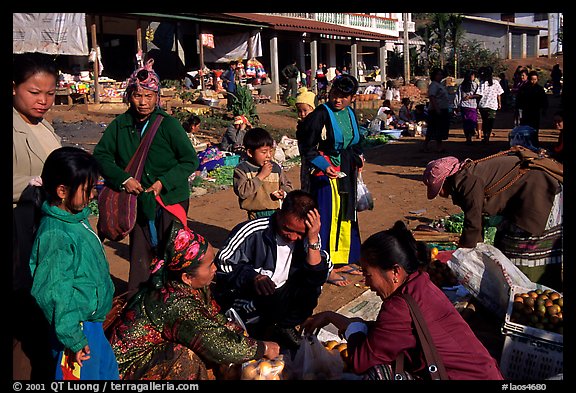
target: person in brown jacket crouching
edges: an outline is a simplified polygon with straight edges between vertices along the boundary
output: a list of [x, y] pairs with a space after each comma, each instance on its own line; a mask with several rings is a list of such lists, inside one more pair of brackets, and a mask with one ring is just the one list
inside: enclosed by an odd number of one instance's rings
[[473, 161], [469, 159], [460, 162], [456, 157], [449, 156], [429, 162], [424, 172], [423, 181], [427, 188], [428, 199], [433, 199], [438, 195], [446, 198], [451, 197], [454, 204], [462, 208], [464, 215], [464, 224], [458, 247], [473, 248], [478, 243], [483, 241], [483, 216], [502, 216], [502, 221], [498, 225], [494, 245], [520, 269], [532, 281], [562, 291], [562, 273], [563, 251], [562, 241], [563, 223], [563, 184], [544, 170], [535, 169], [521, 170], [518, 155], [500, 155], [484, 160]]

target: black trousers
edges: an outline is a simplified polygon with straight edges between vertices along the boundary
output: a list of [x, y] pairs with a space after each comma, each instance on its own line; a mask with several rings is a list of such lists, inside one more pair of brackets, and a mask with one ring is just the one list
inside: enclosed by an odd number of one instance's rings
[[316, 271], [302, 268], [291, 273], [286, 283], [269, 296], [258, 296], [253, 289], [242, 291], [231, 291], [224, 288], [223, 280], [217, 277], [217, 284], [213, 291], [215, 298], [224, 311], [231, 307], [238, 299], [253, 301], [256, 311], [252, 314], [248, 314], [244, 309], [236, 309], [244, 321], [250, 316], [258, 315], [261, 319], [256, 323], [247, 325], [248, 332], [258, 338], [258, 333], [272, 326], [278, 326], [282, 328], [295, 327], [311, 316], [318, 303], [322, 285], [326, 282], [328, 275], [328, 269]]

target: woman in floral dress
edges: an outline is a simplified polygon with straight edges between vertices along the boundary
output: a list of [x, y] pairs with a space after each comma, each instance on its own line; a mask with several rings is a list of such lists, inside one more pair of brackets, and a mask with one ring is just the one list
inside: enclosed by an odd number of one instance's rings
[[213, 281], [216, 270], [214, 262], [215, 250], [203, 237], [175, 221], [163, 260], [155, 259], [152, 266], [153, 272], [146, 286], [131, 298], [121, 317], [113, 328], [110, 339], [118, 361], [121, 380], [150, 379], [197, 380], [214, 379], [220, 365], [239, 364], [254, 359], [273, 358], [279, 355], [278, 343], [255, 340], [245, 335], [243, 327], [227, 318], [212, 297], [209, 285]]

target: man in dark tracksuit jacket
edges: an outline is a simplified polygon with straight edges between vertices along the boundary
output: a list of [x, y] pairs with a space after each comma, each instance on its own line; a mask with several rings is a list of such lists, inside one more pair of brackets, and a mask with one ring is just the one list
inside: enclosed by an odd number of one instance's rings
[[220, 249], [216, 257], [217, 271], [214, 296], [223, 309], [234, 308], [242, 318], [251, 337], [276, 341], [282, 346], [290, 348], [297, 348], [300, 335], [295, 328], [311, 315], [317, 305], [322, 286], [326, 281], [332, 266], [328, 253], [321, 249], [319, 233], [320, 229], [320, 218], [315, 201], [311, 195], [301, 190], [294, 190], [287, 194], [281, 209], [270, 217], [264, 217], [239, 224], [231, 232], [224, 247]]

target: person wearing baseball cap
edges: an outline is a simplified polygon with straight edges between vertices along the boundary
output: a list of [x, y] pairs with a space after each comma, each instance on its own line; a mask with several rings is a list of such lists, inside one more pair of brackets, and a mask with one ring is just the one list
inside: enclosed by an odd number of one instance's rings
[[563, 187], [561, 182], [544, 170], [521, 168], [520, 157], [514, 154], [498, 154], [474, 161], [467, 159], [460, 161], [457, 157], [450, 156], [430, 161], [425, 168], [422, 179], [427, 188], [427, 199], [433, 199], [439, 195], [445, 198], [451, 197], [454, 204], [462, 209], [464, 216], [464, 224], [458, 247], [473, 248], [479, 243], [484, 241], [483, 225], [485, 216], [500, 216], [502, 220], [498, 227], [494, 245], [520, 269], [532, 281], [562, 291], [562, 272], [563, 250], [562, 243], [563, 215], [562, 211]]

